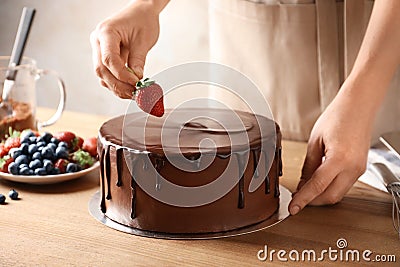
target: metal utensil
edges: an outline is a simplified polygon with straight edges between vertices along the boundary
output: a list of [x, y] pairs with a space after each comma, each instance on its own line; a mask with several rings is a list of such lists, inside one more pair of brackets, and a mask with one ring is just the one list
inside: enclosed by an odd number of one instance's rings
[[400, 179], [396, 176], [394, 174], [385, 164], [376, 162], [371, 165], [371, 169], [383, 178], [384, 183], [388, 191], [392, 196], [393, 201], [392, 212], [393, 224], [400, 237]]
[[9, 100], [9, 96], [11, 91], [14, 86], [15, 81], [16, 73], [15, 67], [20, 64], [27, 40], [33, 20], [36, 11], [34, 8], [24, 7], [22, 13], [19, 25], [11, 55], [9, 65], [9, 70], [7, 71], [3, 87], [2, 96], [2, 101], [0, 104], [0, 118], [6, 117], [12, 115], [12, 106]]

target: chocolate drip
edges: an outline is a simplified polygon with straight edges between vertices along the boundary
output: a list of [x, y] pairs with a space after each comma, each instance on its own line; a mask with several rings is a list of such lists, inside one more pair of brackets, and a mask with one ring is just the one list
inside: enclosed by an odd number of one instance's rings
[[[265, 189], [265, 194], [269, 194], [270, 192], [270, 178], [269, 173], [270, 172], [266, 173], [266, 175], [264, 179]], [[263, 155], [264, 155], [265, 165], [266, 166], [268, 166], [268, 160], [267, 153], [264, 151], [262, 151]]]
[[137, 160], [137, 156], [131, 153], [130, 155], [131, 157], [131, 175], [132, 173], [131, 182], [131, 188], [132, 192], [131, 205], [131, 219], [134, 219], [136, 216], [136, 186], [135, 175], [135, 171]]
[[102, 192], [101, 195], [101, 200], [100, 207], [102, 212], [104, 213], [106, 212], [105, 197], [105, 189], [104, 172], [104, 151], [105, 153], [104, 147], [101, 151], [100, 160], [100, 169], [101, 187]]
[[116, 185], [119, 187], [123, 186], [122, 185], [122, 173], [123, 155], [123, 148], [118, 148], [116, 152], [117, 160], [116, 159], [117, 167], [117, 181]]
[[275, 188], [274, 197], [278, 197], [280, 196], [279, 183], [279, 178], [281, 171], [281, 147], [279, 147], [276, 152], [275, 154], [276, 170], [275, 184]]
[[110, 186], [111, 180], [111, 170], [110, 153], [110, 146], [108, 146], [106, 147], [105, 158], [105, 174], [107, 182], [107, 192], [106, 199], [109, 200], [111, 199], [111, 184]]
[[155, 168], [157, 173], [156, 174], [156, 182], [155, 187], [158, 192], [161, 188], [161, 180], [160, 173], [161, 169], [164, 165], [165, 164], [164, 159], [159, 158], [155, 158]]
[[247, 153], [247, 151], [243, 151], [245, 152], [235, 152], [238, 162], [239, 173], [241, 176], [240, 180], [239, 181], [239, 190], [238, 203], [238, 207], [239, 209], [243, 209], [244, 207], [244, 185], [245, 161], [245, 157]]
[[258, 178], [259, 176], [259, 172], [258, 167], [259, 161], [261, 150], [261, 148], [254, 148], [256, 149], [252, 149], [253, 159], [254, 170], [253, 175], [254, 178]]

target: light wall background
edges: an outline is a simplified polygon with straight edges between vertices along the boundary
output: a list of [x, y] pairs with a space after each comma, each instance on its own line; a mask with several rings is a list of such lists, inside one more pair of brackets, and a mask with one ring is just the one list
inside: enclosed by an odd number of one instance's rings
[[[93, 71], [92, 56], [89, 38], [91, 32], [101, 20], [124, 7], [130, 1], [123, 0], [0, 0], [0, 55], [10, 55], [23, 6], [28, 6], [36, 8], [36, 15], [24, 55], [37, 59], [38, 67], [57, 71], [64, 80], [67, 88], [67, 100], [66, 109], [76, 111], [112, 116], [124, 113], [129, 103], [129, 100], [121, 100], [100, 85]], [[145, 70], [145, 76], [150, 77], [167, 68], [181, 63], [195, 61], [205, 61], [209, 60], [208, 37], [208, 18], [207, 0], [190, 1], [186, 0], [172, 0], [163, 11], [160, 18], [160, 24], [161, 30], [159, 40], [148, 55]], [[37, 96], [38, 106], [55, 107], [58, 102], [58, 92], [55, 88], [55, 82], [49, 78], [38, 83]], [[190, 95], [198, 93], [203, 88], [190, 88], [185, 95], [177, 94], [166, 100], [170, 106], [174, 106]]]

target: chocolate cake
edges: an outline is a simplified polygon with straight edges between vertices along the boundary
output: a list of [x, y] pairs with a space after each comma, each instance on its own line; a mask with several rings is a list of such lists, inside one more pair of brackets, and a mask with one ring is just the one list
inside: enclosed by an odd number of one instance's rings
[[276, 212], [279, 206], [279, 177], [282, 171], [281, 154], [281, 136], [278, 124], [265, 117], [244, 112], [219, 109], [177, 109], [168, 111], [161, 119], [142, 113], [133, 113], [111, 119], [103, 124], [99, 131], [98, 150], [100, 157], [100, 210], [110, 219], [124, 225], [141, 230], [164, 233], [187, 234], [224, 232], [249, 226], [266, 220]]

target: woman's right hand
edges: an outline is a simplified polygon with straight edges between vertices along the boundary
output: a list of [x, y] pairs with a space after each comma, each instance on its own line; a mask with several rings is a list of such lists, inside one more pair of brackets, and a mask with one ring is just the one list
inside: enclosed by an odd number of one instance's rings
[[[106, 87], [119, 97], [128, 99], [132, 98], [132, 92], [137, 81], [143, 77], [143, 70], [147, 53], [156, 44], [159, 34], [159, 14], [163, 7], [166, 5], [167, 1], [150, 1], [138, 0], [133, 2], [121, 11], [99, 23], [96, 28], [91, 34], [90, 38], [93, 54], [93, 59], [95, 71], [100, 80], [101, 85]], [[126, 66], [130, 67], [134, 73], [128, 71]], [[162, 6], [161, 2], [166, 2]]]

